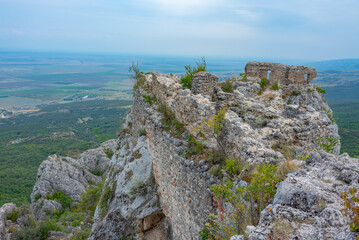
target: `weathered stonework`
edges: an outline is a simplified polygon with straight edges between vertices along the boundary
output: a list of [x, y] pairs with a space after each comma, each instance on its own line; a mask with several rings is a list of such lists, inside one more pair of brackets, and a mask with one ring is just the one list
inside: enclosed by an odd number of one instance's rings
[[284, 64], [265, 62], [250, 62], [246, 64], [245, 69], [246, 76], [250, 78], [260, 78], [258, 79], [264, 78], [268, 79], [272, 84], [277, 82], [284, 85], [294, 84], [305, 85], [309, 84], [313, 79], [317, 77], [317, 72], [315, 68], [302, 66], [288, 66]]
[[215, 88], [217, 87], [218, 83], [218, 77], [215, 75], [211, 73], [207, 72], [199, 72], [193, 76], [192, 87], [191, 89], [194, 94], [200, 94], [204, 96], [208, 96], [213, 97], [215, 92]]
[[172, 74], [165, 74], [155, 73], [153, 74], [152, 75], [152, 80], [150, 84], [150, 89], [151, 87], [152, 92], [160, 103], [169, 105], [171, 100], [177, 92], [179, 90], [183, 88], [179, 82], [179, 78], [178, 75]]

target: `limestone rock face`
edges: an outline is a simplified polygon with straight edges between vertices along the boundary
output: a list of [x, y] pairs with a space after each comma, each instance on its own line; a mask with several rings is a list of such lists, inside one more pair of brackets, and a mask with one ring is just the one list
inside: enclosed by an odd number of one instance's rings
[[[346, 154], [337, 156], [323, 152], [313, 152], [307, 160], [307, 163], [304, 168], [298, 171], [291, 173], [284, 181], [280, 183], [272, 204], [262, 211], [259, 225], [254, 228], [249, 228], [247, 235], [248, 239], [252, 240], [259, 239], [266, 239], [274, 235], [282, 234], [283, 239], [302, 239], [306, 240], [313, 239], [354, 239], [353, 234], [349, 230], [346, 217], [341, 212], [344, 200], [340, 197], [340, 193], [347, 190], [349, 187], [358, 186], [359, 159], [351, 158]], [[279, 233], [280, 225], [287, 225], [286, 233]], [[357, 174], [348, 174], [348, 172], [352, 172]]]
[[7, 215], [9, 213], [13, 210], [15, 209], [16, 205], [11, 203], [5, 203], [0, 209], [0, 239], [5, 239], [5, 235]]
[[[163, 226], [164, 216], [161, 210], [158, 196], [156, 190], [157, 188], [152, 169], [152, 158], [149, 152], [148, 139], [144, 136], [139, 137], [135, 142], [131, 141], [130, 134], [122, 137], [118, 143], [118, 147], [115, 153], [115, 157], [112, 159], [110, 169], [104, 187], [104, 192], [109, 191], [111, 196], [101, 207], [101, 202], [95, 211], [94, 223], [90, 239], [117, 239], [122, 238], [141, 237], [147, 239], [156, 239], [156, 237], [165, 235], [165, 231]], [[161, 237], [157, 239], [165, 239]]]
[[105, 172], [108, 168], [110, 160], [105, 152], [114, 151], [116, 140], [111, 140], [104, 143], [98, 148], [89, 150], [80, 155], [80, 159], [75, 159], [68, 157], [62, 157], [55, 155], [50, 156], [40, 164], [37, 174], [37, 179], [31, 195], [32, 207], [35, 210], [35, 214], [38, 219], [43, 219], [46, 211], [61, 208], [61, 204], [44, 198], [48, 195], [50, 195], [55, 191], [59, 191], [64, 193], [70, 197], [75, 202], [79, 200], [81, 196], [90, 185], [97, 184], [101, 181], [101, 174]]

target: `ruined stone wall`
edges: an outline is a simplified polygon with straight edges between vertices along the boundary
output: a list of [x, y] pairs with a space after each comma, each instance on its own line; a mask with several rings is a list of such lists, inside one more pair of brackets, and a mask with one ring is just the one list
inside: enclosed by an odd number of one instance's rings
[[[157, 185], [162, 209], [171, 227], [171, 236], [167, 235], [167, 239], [185, 240], [194, 239], [198, 239], [198, 233], [203, 227], [212, 208], [212, 201], [209, 187], [214, 181], [213, 176], [208, 172], [209, 166], [202, 163], [197, 166], [191, 161], [187, 160], [180, 155], [186, 147], [186, 142], [172, 137], [161, 129], [161, 122], [160, 124], [161, 115], [155, 110], [142, 101], [140, 94], [136, 94], [134, 105], [132, 110], [134, 123], [139, 122], [145, 126], [147, 130], [147, 136], [149, 140], [149, 151], [153, 160], [153, 170]], [[134, 124], [132, 131], [136, 132], [139, 125]]]
[[150, 85], [150, 89], [160, 103], [170, 105], [172, 99], [177, 92], [178, 90], [182, 89], [178, 75], [174, 74], [167, 74], [153, 73], [152, 75], [152, 79]]
[[217, 87], [218, 83], [218, 77], [215, 75], [211, 73], [207, 72], [199, 72], [193, 76], [192, 87], [191, 89], [194, 94], [200, 94], [204, 96], [208, 96], [213, 97], [214, 95], [215, 88]]
[[283, 84], [290, 85], [288, 84], [307, 85], [317, 76], [317, 72], [315, 68], [303, 66], [288, 66], [284, 64], [265, 62], [250, 62], [246, 64], [245, 69], [246, 76], [252, 78], [267, 78], [271, 84], [277, 82]]

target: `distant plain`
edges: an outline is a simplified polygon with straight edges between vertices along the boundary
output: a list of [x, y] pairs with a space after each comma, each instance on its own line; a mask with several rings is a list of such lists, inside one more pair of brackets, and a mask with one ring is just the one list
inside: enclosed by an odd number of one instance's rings
[[[14, 113], [13, 117], [0, 120], [0, 205], [6, 202], [24, 203], [29, 201], [29, 196], [36, 178], [36, 172], [40, 163], [50, 154], [59, 154], [75, 157], [88, 148], [96, 147], [102, 142], [116, 137], [116, 132], [121, 128], [121, 120], [132, 103], [132, 83], [128, 76], [128, 67], [136, 61], [143, 72], [183, 73], [185, 65], [194, 64], [194, 58], [149, 56], [133, 56], [39, 53], [0, 53], [0, 108]], [[359, 155], [359, 60], [345, 60], [314, 63], [307, 63], [302, 61], [272, 60], [280, 63], [310, 65], [318, 68], [318, 78], [311, 83], [319, 85], [326, 90], [325, 98], [334, 111], [334, 117], [338, 124], [340, 134], [342, 138], [342, 152], [347, 152], [352, 155]], [[269, 59], [232, 59], [206, 58], [208, 65], [208, 71], [215, 73], [222, 80], [234, 76], [238, 76], [243, 70], [246, 62], [252, 60], [273, 61]]]

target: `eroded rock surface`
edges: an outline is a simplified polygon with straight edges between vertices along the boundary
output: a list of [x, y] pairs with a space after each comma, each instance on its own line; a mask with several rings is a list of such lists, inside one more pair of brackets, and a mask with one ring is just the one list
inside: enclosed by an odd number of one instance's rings
[[[248, 228], [247, 239], [254, 240], [271, 238], [274, 236], [280, 236], [284, 239], [301, 239], [305, 240], [314, 239], [354, 239], [355, 234], [351, 233], [347, 223], [347, 219], [341, 212], [344, 200], [340, 197], [340, 193], [347, 191], [349, 187], [358, 187], [358, 183], [359, 159], [351, 158], [346, 154], [337, 156], [324, 152], [313, 152], [307, 160], [305, 167], [288, 175], [286, 179], [279, 184], [276, 195], [274, 196], [273, 203], [269, 205], [262, 211], [259, 225], [254, 228]], [[285, 231], [280, 226], [286, 226]]]

